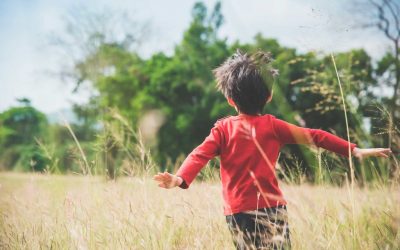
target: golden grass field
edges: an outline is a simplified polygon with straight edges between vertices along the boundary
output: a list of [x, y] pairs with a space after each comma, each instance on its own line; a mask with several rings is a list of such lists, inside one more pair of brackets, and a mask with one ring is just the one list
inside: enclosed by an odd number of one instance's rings
[[[0, 249], [234, 249], [222, 210], [222, 201], [219, 183], [196, 183], [187, 190], [176, 189], [172, 190], [161, 189], [149, 178], [121, 178], [114, 182], [107, 182], [101, 177], [65, 176], [30, 174], [0, 173]], [[400, 249], [400, 189], [396, 187], [378, 187], [371, 189], [355, 189], [353, 194], [346, 188], [327, 186], [281, 185], [289, 203], [288, 207], [293, 249]]]

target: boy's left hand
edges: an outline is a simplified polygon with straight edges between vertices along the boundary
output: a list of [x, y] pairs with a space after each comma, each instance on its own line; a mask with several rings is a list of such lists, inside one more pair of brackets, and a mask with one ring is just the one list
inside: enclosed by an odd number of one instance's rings
[[178, 186], [182, 184], [183, 180], [181, 177], [174, 175], [171, 174], [167, 172], [163, 172], [165, 173], [159, 173], [152, 178], [157, 181], [159, 183], [158, 186], [164, 188], [169, 189]]
[[392, 153], [390, 148], [374, 148], [362, 149], [355, 147], [352, 153], [353, 155], [354, 156], [361, 160], [364, 158], [373, 156], [376, 157], [381, 157], [388, 158], [391, 153]]

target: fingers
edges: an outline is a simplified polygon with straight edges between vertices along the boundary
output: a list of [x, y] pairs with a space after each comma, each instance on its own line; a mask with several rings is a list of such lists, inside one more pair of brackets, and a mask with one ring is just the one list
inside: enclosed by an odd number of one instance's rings
[[168, 183], [172, 181], [172, 177], [167, 173], [165, 173], [167, 172], [160, 174], [160, 178], [166, 183]]
[[391, 149], [389, 148], [379, 148], [380, 152], [387, 154], [390, 154], [391, 153]]
[[377, 154], [377, 156], [381, 157], [388, 158], [391, 153], [391, 149], [389, 148], [378, 148], [376, 152]]
[[389, 157], [389, 155], [382, 152], [379, 152], [377, 156], [387, 158]]
[[158, 173], [158, 174], [153, 176], [153, 180], [160, 181], [164, 181], [165, 178], [164, 177], [162, 173]]
[[167, 172], [161, 173], [159, 172], [158, 174], [153, 176], [153, 179], [171, 179], [172, 177], [172, 175]]

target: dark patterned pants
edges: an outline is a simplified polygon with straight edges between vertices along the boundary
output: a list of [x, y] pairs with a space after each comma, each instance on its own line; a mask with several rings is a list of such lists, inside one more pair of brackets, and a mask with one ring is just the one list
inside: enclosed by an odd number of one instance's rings
[[226, 219], [236, 247], [238, 250], [251, 249], [290, 249], [291, 245], [290, 242], [287, 211], [286, 206], [279, 206], [271, 208], [265, 208], [257, 210], [243, 212], [227, 216]]

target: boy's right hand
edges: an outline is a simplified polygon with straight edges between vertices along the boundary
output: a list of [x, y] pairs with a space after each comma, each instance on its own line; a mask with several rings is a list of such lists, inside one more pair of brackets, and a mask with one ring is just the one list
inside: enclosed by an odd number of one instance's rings
[[352, 153], [355, 157], [356, 157], [361, 160], [364, 158], [373, 156], [374, 157], [382, 157], [387, 158], [392, 153], [390, 148], [374, 148], [362, 149], [355, 147]]
[[158, 186], [164, 188], [169, 189], [174, 187], [179, 186], [182, 184], [183, 180], [181, 177], [174, 175], [171, 174], [167, 172], [163, 172], [165, 173], [159, 173], [153, 177], [153, 180], [155, 180], [158, 182]]

